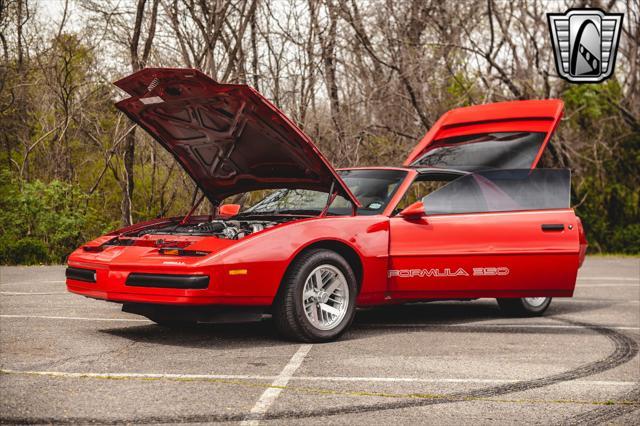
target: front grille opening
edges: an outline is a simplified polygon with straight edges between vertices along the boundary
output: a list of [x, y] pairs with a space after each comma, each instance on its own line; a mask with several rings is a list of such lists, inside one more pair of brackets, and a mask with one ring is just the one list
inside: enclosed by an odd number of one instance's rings
[[184, 275], [162, 274], [132, 273], [127, 277], [126, 286], [161, 288], [190, 289], [204, 289], [208, 288], [209, 282], [209, 276], [203, 275]]
[[66, 279], [69, 279], [86, 282], [95, 283], [96, 281], [96, 270], [86, 269], [80, 268], [68, 267], [65, 272]]

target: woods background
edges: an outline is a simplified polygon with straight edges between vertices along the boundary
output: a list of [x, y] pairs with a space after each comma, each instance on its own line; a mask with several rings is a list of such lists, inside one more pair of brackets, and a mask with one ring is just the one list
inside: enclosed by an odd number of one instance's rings
[[[146, 66], [196, 67], [220, 82], [247, 83], [258, 89], [298, 123], [335, 165], [398, 165], [440, 115], [452, 107], [514, 99], [563, 98], [566, 114], [542, 163], [546, 167], [570, 167], [573, 173], [572, 202], [585, 225], [592, 252], [640, 253], [640, 7], [637, 0], [564, 2], [475, 0], [461, 2], [430, 0], [319, 0], [297, 1], [237, 0], [86, 0], [68, 1], [0, 0], [0, 235], [0, 263], [62, 262], [77, 245], [118, 226], [154, 217], [186, 213], [195, 196], [195, 186], [170, 156], [112, 105], [123, 96], [111, 82]], [[573, 85], [557, 77], [545, 14], [585, 6], [625, 13], [614, 77], [600, 85]]]

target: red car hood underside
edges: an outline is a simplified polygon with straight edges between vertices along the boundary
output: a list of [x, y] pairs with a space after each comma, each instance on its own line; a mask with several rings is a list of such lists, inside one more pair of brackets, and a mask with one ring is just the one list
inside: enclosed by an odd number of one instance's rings
[[209, 199], [215, 203], [231, 195], [254, 190], [278, 188], [301, 188], [329, 192], [332, 188], [358, 206], [358, 201], [308, 136], [304, 133], [276, 107], [251, 87], [244, 85], [219, 84], [199, 71], [190, 69], [148, 69], [142, 70], [114, 83], [131, 96], [115, 105], [143, 128], [173, 155]]

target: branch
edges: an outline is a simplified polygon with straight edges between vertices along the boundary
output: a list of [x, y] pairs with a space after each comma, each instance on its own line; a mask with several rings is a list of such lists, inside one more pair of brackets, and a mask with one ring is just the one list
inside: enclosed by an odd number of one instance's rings
[[131, 63], [133, 71], [138, 71], [140, 68], [140, 64], [138, 50], [139, 43], [141, 32], [142, 23], [143, 19], [146, 0], [138, 0], [134, 27], [132, 37], [130, 43], [130, 55]]

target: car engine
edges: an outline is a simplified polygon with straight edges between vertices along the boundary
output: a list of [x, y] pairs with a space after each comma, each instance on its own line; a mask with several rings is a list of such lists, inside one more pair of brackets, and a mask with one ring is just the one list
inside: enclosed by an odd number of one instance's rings
[[194, 224], [179, 224], [160, 228], [146, 229], [138, 232], [136, 236], [151, 235], [175, 235], [198, 236], [215, 236], [219, 238], [230, 239], [234, 240], [241, 239], [249, 235], [277, 225], [279, 222], [264, 220], [230, 220], [216, 219], [218, 220], [207, 221]]

